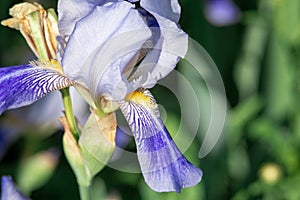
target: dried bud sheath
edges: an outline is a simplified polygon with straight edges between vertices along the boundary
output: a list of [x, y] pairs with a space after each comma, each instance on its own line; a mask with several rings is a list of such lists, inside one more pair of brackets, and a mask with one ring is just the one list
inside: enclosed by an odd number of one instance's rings
[[21, 3], [12, 7], [9, 12], [12, 18], [2, 21], [1, 24], [20, 31], [26, 40], [26, 41], [36, 56], [43, 61], [47, 61], [56, 58], [56, 37], [58, 33], [57, 17], [53, 9], [46, 10], [40, 5], [36, 3]]

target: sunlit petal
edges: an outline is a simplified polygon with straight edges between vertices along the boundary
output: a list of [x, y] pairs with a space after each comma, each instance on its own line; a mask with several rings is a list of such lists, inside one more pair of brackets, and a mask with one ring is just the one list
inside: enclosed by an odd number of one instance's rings
[[133, 9], [134, 5], [126, 1], [117, 3], [109, 4], [102, 6], [98, 6], [85, 18], [78, 22], [67, 44], [62, 62], [66, 75], [89, 89], [93, 96], [105, 95], [109, 99], [120, 100], [127, 94], [127, 81], [123, 74], [123, 70], [127, 64], [132, 58], [151, 34], [137, 10]]
[[99, 5], [103, 5], [105, 3], [109, 1], [114, 1], [112, 0], [95, 0], [91, 1], [85, 0], [60, 0], [59, 2], [58, 0], [58, 5], [59, 25], [60, 33], [63, 37], [65, 36], [69, 36], [72, 32], [75, 26], [76, 22], [88, 15], [93, 10], [95, 6]]
[[121, 110], [127, 120], [132, 131], [136, 142], [138, 157], [146, 183], [154, 190], [160, 192], [174, 191], [179, 192], [183, 188], [194, 186], [202, 179], [202, 171], [191, 164], [182, 154], [172, 139], [160, 118], [156, 103], [149, 91], [139, 90], [128, 96], [127, 100], [121, 101]]
[[67, 78], [61, 75], [57, 72], [53, 70], [39, 67], [34, 67], [30, 65], [22, 65], [18, 66], [4, 68], [0, 68], [0, 114], [8, 109], [16, 108], [27, 105], [31, 104], [42, 97], [51, 92], [72, 85], [72, 82]]

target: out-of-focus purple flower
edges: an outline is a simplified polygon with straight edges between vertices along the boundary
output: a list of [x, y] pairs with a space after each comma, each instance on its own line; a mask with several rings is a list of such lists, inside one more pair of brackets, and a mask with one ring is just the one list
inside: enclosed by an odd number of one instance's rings
[[6, 122], [1, 121], [0, 124], [0, 162], [1, 160], [5, 154], [10, 145], [18, 138], [21, 132], [20, 127], [18, 126], [14, 126], [4, 123]]
[[12, 178], [9, 176], [2, 176], [1, 181], [1, 200], [30, 200], [24, 196], [17, 188], [13, 182]]
[[216, 26], [225, 26], [233, 24], [239, 21], [240, 17], [240, 11], [238, 7], [231, 1], [233, 0], [205, 0], [205, 16], [208, 21], [212, 24]]

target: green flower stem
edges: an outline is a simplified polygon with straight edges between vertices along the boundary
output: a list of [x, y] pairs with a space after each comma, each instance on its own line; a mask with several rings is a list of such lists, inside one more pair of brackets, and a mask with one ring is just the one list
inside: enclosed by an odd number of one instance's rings
[[69, 88], [65, 88], [60, 90], [62, 95], [64, 107], [65, 109], [65, 114], [71, 130], [76, 140], [80, 139], [79, 138], [79, 133], [74, 116], [73, 111], [72, 104], [69, 91]]
[[81, 200], [91, 200], [91, 195], [90, 188], [89, 186], [85, 186], [79, 185], [79, 189], [80, 195]]

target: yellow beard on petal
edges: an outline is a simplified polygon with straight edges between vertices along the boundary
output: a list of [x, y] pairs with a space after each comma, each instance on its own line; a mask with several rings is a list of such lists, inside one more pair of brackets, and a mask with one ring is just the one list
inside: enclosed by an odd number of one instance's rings
[[54, 70], [62, 74], [63, 76], [63, 72], [62, 67], [57, 60], [53, 59], [52, 59], [48, 61], [35, 61], [35, 60], [30, 62], [31, 65], [34, 66], [38, 66], [43, 68], [50, 69]]
[[125, 98], [125, 100], [130, 102], [134, 102], [140, 105], [141, 105], [148, 110], [152, 111], [154, 113], [159, 115], [158, 107], [156, 102], [155, 100], [149, 91], [144, 89], [139, 89], [133, 92], [128, 94]]

